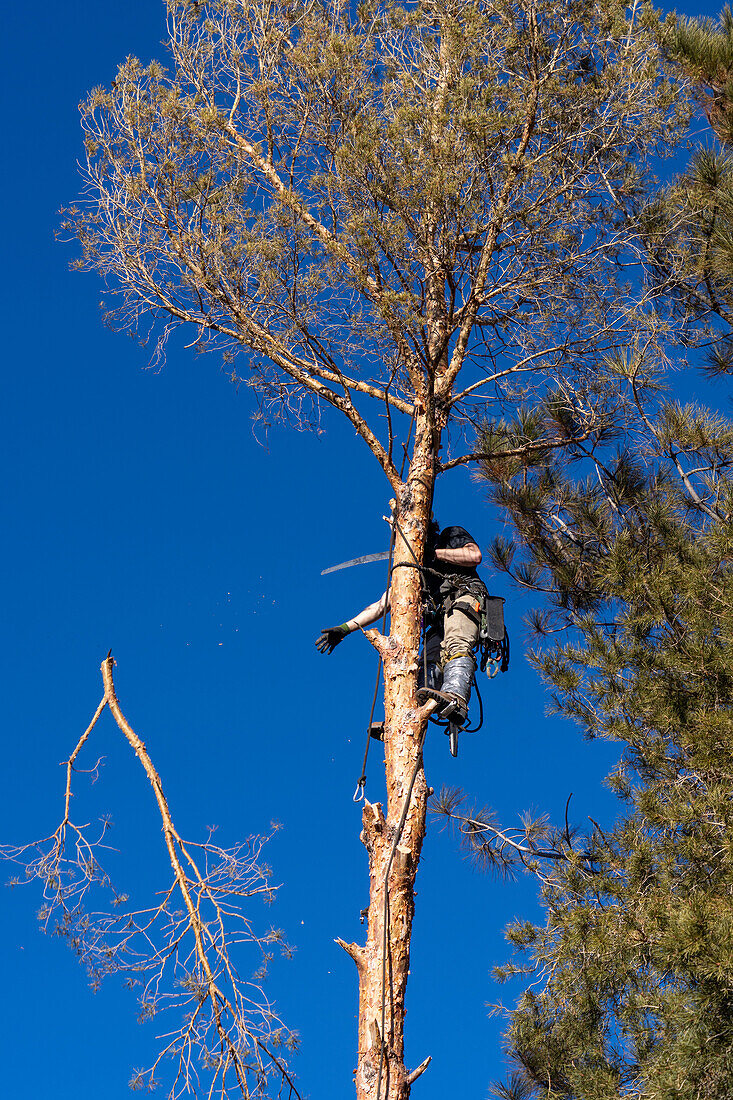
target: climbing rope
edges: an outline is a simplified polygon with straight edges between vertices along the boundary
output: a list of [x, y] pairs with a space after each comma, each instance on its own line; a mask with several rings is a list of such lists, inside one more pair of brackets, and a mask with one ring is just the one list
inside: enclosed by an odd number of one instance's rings
[[473, 733], [477, 732], [482, 728], [484, 717], [483, 703], [476, 676], [474, 672], [473, 681], [473, 685], [474, 691], [479, 703], [479, 720], [477, 725], [473, 727], [463, 728], [460, 733]]
[[[389, 955], [390, 913], [389, 880], [396, 852], [404, 831], [415, 783], [423, 762], [422, 756], [428, 726], [426, 722], [420, 735], [416, 757], [383, 878], [383, 921], [381, 963], [381, 1003], [380, 1052], [377, 1079], [376, 1100], [380, 1100], [387, 1044], [385, 1035], [387, 1006], [387, 966]], [[420, 576], [422, 606], [435, 616], [436, 612], [426, 578], [426, 572], [434, 572], [419, 562], [397, 519], [393, 516], [389, 556], [386, 593], [390, 594], [393, 572], [397, 567], [417, 568]], [[378, 661], [377, 674], [370, 712], [362, 771], [353, 798], [356, 803], [365, 798], [366, 772], [373, 720], [383, 666], [381, 654]], [[508, 661], [508, 636], [497, 648], [498, 652], [490, 652], [487, 648], [482, 665], [482, 672], [490, 660], [492, 667], [489, 677], [496, 675], [500, 667], [504, 672]], [[396, 533], [400, 535], [412, 558], [412, 562], [393, 563]], [[423, 609], [421, 633], [423, 657], [423, 683], [427, 686], [427, 617]], [[479, 724], [463, 732], [476, 732], [482, 728], [484, 717], [483, 703], [474, 672], [473, 685], [480, 704]], [[387, 598], [380, 632], [385, 633], [388, 602]], [[390, 968], [389, 980], [391, 989], [392, 977]], [[433, 715], [433, 720], [443, 724]]]
[[[393, 572], [401, 565], [393, 565], [394, 550], [397, 530], [414, 558], [414, 562], [400, 563], [404, 567], [417, 568], [421, 575], [421, 597], [424, 605], [432, 603], [429, 591], [425, 582], [423, 567], [419, 564], [396, 519], [392, 526], [392, 535], [390, 544], [386, 592], [390, 592]], [[366, 742], [361, 775], [358, 781], [352, 800], [357, 803], [365, 798], [366, 769], [371, 741], [371, 731], [383, 665], [381, 654], [378, 659], [377, 672], [367, 728]], [[422, 632], [423, 668], [424, 681], [427, 682], [427, 661], [425, 640], [427, 632], [423, 621]], [[388, 600], [386, 602], [381, 627], [381, 634], [385, 633]]]
[[[371, 740], [371, 729], [377, 700], [383, 662], [380, 654], [378, 661], [375, 684], [368, 723], [367, 722], [366, 742], [361, 775], [358, 781], [352, 800], [357, 804], [365, 798], [366, 770]], [[387, 594], [391, 586], [392, 566], [395, 542], [395, 531], [393, 526], [391, 535], [388, 564], [387, 583]], [[384, 634], [386, 626], [387, 610], [389, 600], [386, 600], [381, 627], [381, 633]]]
[[[376, 1100], [381, 1100], [381, 1092], [386, 1048], [387, 962], [389, 955], [390, 916], [389, 895], [389, 878], [397, 849], [402, 837], [417, 776], [422, 766], [422, 755], [428, 726], [427, 721], [420, 736], [416, 757], [383, 878], [383, 922], [381, 964], [381, 998], [380, 1053], [377, 1078]], [[416, 568], [420, 574], [422, 605], [430, 607], [432, 600], [426, 579], [427, 568], [419, 563], [395, 516], [394, 518], [389, 562], [388, 579], [390, 588], [394, 569], [401, 567]], [[363, 798], [366, 779], [366, 762], [368, 754], [371, 728], [382, 667], [382, 661], [380, 657], [367, 734], [367, 743], [362, 774], [354, 800]], [[412, 562], [392, 564], [395, 541], [395, 532], [399, 533], [413, 558]], [[423, 682], [427, 684], [427, 628], [423, 614], [422, 633], [423, 667]], [[473, 684], [479, 703], [480, 711], [478, 725], [463, 732], [476, 732], [482, 727], [484, 718], [483, 702], [474, 673]], [[386, 621], [386, 606], [382, 627], [384, 633]], [[498, 671], [500, 662], [496, 662], [496, 670], [491, 673]]]
[[[442, 574], [419, 562], [396, 517], [393, 517], [389, 556], [386, 592], [390, 593], [393, 573], [397, 568], [413, 568], [419, 571], [423, 612], [421, 631], [421, 640], [423, 664], [423, 684], [428, 685], [427, 665], [427, 637], [428, 629], [426, 619], [434, 619], [438, 612], [427, 582], [426, 576], [429, 572], [442, 578]], [[378, 659], [375, 684], [367, 727], [366, 742], [361, 775], [358, 781], [353, 797], [355, 804], [365, 799], [366, 769], [371, 741], [371, 731], [383, 665], [381, 654]], [[396, 534], [398, 532], [413, 560], [409, 562], [393, 563]], [[483, 725], [483, 705], [475, 675], [473, 681], [480, 708], [480, 716], [478, 725], [462, 732], [477, 732]], [[492, 677], [499, 671], [499, 663], [496, 657], [486, 657], [494, 666], [487, 676]], [[449, 724], [433, 714], [428, 719], [438, 725], [445, 726]], [[385, 634], [387, 610], [387, 599], [381, 625], [381, 633]], [[483, 672], [486, 667], [486, 659], [480, 664]], [[508, 638], [505, 659], [508, 664]], [[500, 650], [503, 657], [505, 651]]]
[[386, 1017], [386, 978], [389, 936], [389, 899], [388, 882], [395, 854], [403, 833], [415, 782], [422, 763], [422, 754], [427, 728], [427, 722], [420, 737], [417, 755], [406, 794], [399, 823], [394, 838], [383, 880], [383, 926], [382, 949], [381, 999], [382, 1005], [380, 1035], [380, 1056], [377, 1081], [376, 1100], [380, 1100], [383, 1068], [386, 1043], [385, 1037]]
[[[353, 802], [358, 803], [365, 798], [366, 772], [368, 757], [371, 741], [371, 731], [383, 664], [381, 655], [379, 655], [374, 690], [367, 727], [365, 748], [361, 773], [353, 797]], [[395, 529], [396, 520], [392, 526], [388, 562], [386, 593], [390, 592], [393, 567], [393, 560], [396, 534]], [[400, 472], [400, 479], [402, 479], [408, 455], [409, 442], [415, 421], [416, 411], [414, 409], [407, 436], [403, 444], [403, 457]], [[384, 636], [386, 627], [387, 607], [390, 600], [386, 600], [381, 626], [381, 632]]]
[[[393, 841], [383, 880], [383, 925], [381, 971], [381, 999], [380, 1052], [376, 1096], [376, 1100], [380, 1100], [385, 1051], [387, 964], [389, 952], [389, 895], [388, 882], [397, 848], [402, 837], [417, 776], [422, 766], [422, 755], [427, 729], [427, 722], [421, 734], [414, 766], [411, 775], [403, 805], [401, 815]], [[389, 583], [390, 587], [394, 569], [403, 566], [419, 569], [423, 607], [431, 599], [425, 578], [425, 569], [418, 561], [396, 518], [393, 516], [393, 527], [389, 567]], [[396, 567], [392, 562], [396, 531], [398, 532], [413, 558], [413, 562], [399, 563]], [[426, 637], [427, 631], [424, 615], [422, 626], [423, 672], [424, 682], [427, 682], [427, 654]], [[376, 700], [376, 689], [370, 719], [370, 729]], [[381, 672], [382, 662], [380, 657], [378, 676]], [[367, 743], [365, 759], [369, 748]], [[363, 774], [364, 784], [367, 777]]]

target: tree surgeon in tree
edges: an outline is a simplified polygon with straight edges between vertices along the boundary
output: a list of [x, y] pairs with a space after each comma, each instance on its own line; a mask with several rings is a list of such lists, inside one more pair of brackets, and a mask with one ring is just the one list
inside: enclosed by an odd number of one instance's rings
[[[168, 0], [168, 58], [146, 66], [129, 57], [108, 91], [95, 87], [82, 109], [87, 161], [82, 201], [65, 215], [63, 230], [80, 241], [79, 267], [99, 271], [112, 297], [115, 322], [156, 341], [159, 356], [178, 327], [190, 328], [199, 349], [221, 350], [233, 379], [250, 389], [264, 423], [281, 414], [320, 431], [322, 410], [330, 407], [354, 429], [389, 482], [404, 539], [397, 539], [389, 595], [392, 629], [365, 631], [384, 664], [386, 802], [364, 804], [361, 836], [368, 855], [370, 891], [365, 944], [339, 942], [357, 966], [359, 985], [356, 1091], [357, 1100], [404, 1100], [429, 1062], [407, 1071], [404, 1027], [415, 887], [426, 829], [427, 781], [421, 765], [425, 726], [437, 702], [417, 703], [422, 601], [420, 577], [436, 476], [468, 463], [518, 464], [552, 449], [596, 448], [624, 420], [628, 384], [637, 388], [664, 363], [679, 319], [657, 309], [665, 289], [647, 282], [640, 217], [656, 187], [657, 160], [681, 138], [688, 108], [660, 56], [660, 20], [647, 3], [627, 9], [627, 0], [463, 0], [368, 4]], [[401, 441], [408, 455], [402, 471], [394, 463]]]
[[[466, 724], [472, 682], [476, 667], [476, 655], [488, 592], [476, 569], [482, 560], [481, 550], [471, 535], [462, 527], [452, 526], [442, 529], [433, 519], [429, 532], [423, 569], [423, 617], [427, 630], [420, 676], [419, 703], [434, 699], [439, 705], [435, 714], [461, 726]], [[349, 634], [376, 622], [389, 607], [389, 588], [379, 599], [342, 624], [323, 629], [315, 643], [321, 653], [330, 653]]]

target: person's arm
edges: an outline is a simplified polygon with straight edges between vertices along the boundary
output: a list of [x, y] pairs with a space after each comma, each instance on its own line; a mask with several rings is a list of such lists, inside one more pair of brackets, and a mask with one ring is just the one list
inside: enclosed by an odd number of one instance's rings
[[324, 628], [315, 643], [321, 653], [331, 653], [336, 646], [349, 634], [373, 623], [379, 619], [389, 607], [389, 591], [385, 591], [379, 600], [369, 605], [352, 618], [335, 627]]
[[435, 549], [434, 553], [436, 558], [445, 562], [464, 566], [476, 566], [480, 564], [482, 560], [482, 554], [477, 544], [473, 542], [471, 542], [459, 548], [453, 549]]
[[379, 600], [369, 605], [360, 612], [353, 618], [347, 621], [346, 625], [349, 626], [351, 632], [372, 624], [382, 617], [385, 611], [389, 609], [389, 591], [385, 591], [382, 595]]

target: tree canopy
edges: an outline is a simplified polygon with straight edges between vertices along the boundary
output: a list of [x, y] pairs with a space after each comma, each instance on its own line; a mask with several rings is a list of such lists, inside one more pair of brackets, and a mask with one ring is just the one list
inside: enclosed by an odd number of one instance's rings
[[[589, 433], [600, 424], [606, 391], [616, 389], [604, 370], [605, 356], [621, 347], [643, 345], [661, 354], [664, 327], [653, 307], [660, 290], [631, 277], [639, 256], [638, 201], [654, 184], [650, 165], [676, 143], [687, 108], [659, 53], [659, 21], [651, 9], [637, 6], [630, 17], [620, 0], [562, 4], [474, 0], [470, 3], [364, 4], [214, 1], [206, 4], [169, 2], [169, 57], [161, 64], [127, 59], [109, 90], [95, 89], [81, 109], [88, 157], [83, 201], [69, 212], [65, 227], [83, 243], [82, 267], [100, 271], [112, 296], [116, 323], [156, 334], [159, 354], [175, 325], [189, 325], [197, 348], [220, 347], [234, 376], [253, 389], [267, 414], [289, 409], [301, 423], [313, 423], [313, 401], [340, 409], [370, 446], [395, 487], [399, 479], [392, 458], [392, 419], [424, 409], [430, 422], [472, 428], [478, 409], [550, 383], [573, 413], [577, 432]], [[459, 429], [454, 453], [444, 464], [462, 460]]]

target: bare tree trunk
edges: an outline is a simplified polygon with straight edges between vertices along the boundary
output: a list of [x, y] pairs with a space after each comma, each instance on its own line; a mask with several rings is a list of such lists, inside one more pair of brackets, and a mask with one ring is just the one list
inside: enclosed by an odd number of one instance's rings
[[387, 794], [386, 815], [379, 803], [364, 802], [362, 840], [368, 852], [370, 880], [367, 941], [364, 946], [340, 942], [356, 963], [359, 976], [358, 1058], [355, 1079], [357, 1100], [408, 1100], [412, 1083], [430, 1059], [410, 1074], [404, 1065], [404, 1017], [414, 905], [414, 887], [425, 831], [427, 787], [422, 765], [422, 744], [430, 706], [419, 710], [416, 695], [422, 616], [420, 575], [414, 561], [421, 561], [432, 498], [434, 432], [424, 416], [416, 423], [416, 438], [410, 473], [397, 502], [398, 531], [396, 535], [391, 596], [392, 625], [389, 639], [372, 630], [368, 635], [383, 657], [385, 681], [385, 761]]

